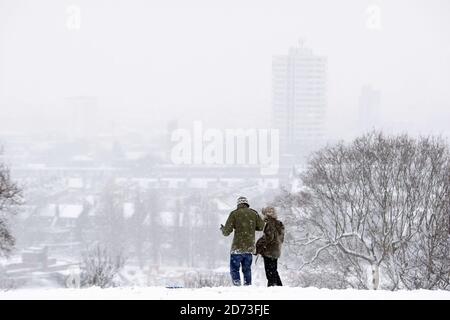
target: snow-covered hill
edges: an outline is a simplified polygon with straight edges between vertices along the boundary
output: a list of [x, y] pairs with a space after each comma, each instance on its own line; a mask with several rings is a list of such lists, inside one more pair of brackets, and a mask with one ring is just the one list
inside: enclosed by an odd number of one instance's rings
[[99, 299], [174, 300], [266, 300], [308, 300], [312, 299], [329, 300], [359, 300], [363, 299], [384, 300], [410, 299], [415, 300], [450, 300], [450, 291], [431, 291], [427, 290], [399, 291], [394, 292], [381, 290], [377, 291], [346, 289], [348, 290], [335, 290], [311, 288], [277, 287], [268, 288], [264, 287], [253, 286], [251, 287], [224, 287], [193, 289], [188, 289], [180, 288], [172, 289], [161, 287], [142, 287], [102, 289], [98, 288], [80, 289], [23, 289], [6, 291], [0, 292], [0, 300], [13, 299], [54, 299], [58, 300], [71, 299]]

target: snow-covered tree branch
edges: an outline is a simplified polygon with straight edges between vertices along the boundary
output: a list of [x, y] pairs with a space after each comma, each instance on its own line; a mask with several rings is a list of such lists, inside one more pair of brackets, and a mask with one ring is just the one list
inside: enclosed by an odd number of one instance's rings
[[[372, 281], [369, 287], [377, 289], [380, 283], [393, 290], [400, 286], [410, 288], [448, 288], [450, 271], [449, 238], [449, 198], [450, 164], [448, 144], [443, 139], [430, 137], [414, 139], [405, 135], [389, 136], [374, 132], [356, 139], [350, 144], [341, 143], [323, 148], [313, 155], [306, 170], [300, 176], [303, 186], [300, 192], [294, 193], [285, 192], [277, 201], [290, 209], [292, 222], [297, 227], [290, 243], [294, 250], [300, 250], [306, 261], [301, 266], [324, 263], [319, 258], [325, 254], [336, 255], [338, 251], [344, 258], [340, 263], [356, 266], [358, 271], [370, 267], [372, 271]], [[296, 238], [303, 238], [307, 233], [307, 241], [295, 241]], [[353, 271], [353, 276], [361, 277]]]
[[[11, 209], [12, 207], [20, 204], [22, 200], [21, 190], [17, 184], [12, 181], [9, 169], [2, 163], [0, 163], [0, 256], [4, 255], [8, 255], [12, 249], [15, 243], [15, 239], [10, 230], [8, 223], [8, 218], [12, 213]], [[0, 150], [0, 154], [3, 152]]]

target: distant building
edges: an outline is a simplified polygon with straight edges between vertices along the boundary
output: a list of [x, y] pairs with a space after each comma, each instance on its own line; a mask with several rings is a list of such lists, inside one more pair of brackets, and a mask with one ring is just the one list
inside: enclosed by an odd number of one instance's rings
[[361, 132], [365, 132], [373, 130], [379, 128], [381, 124], [380, 107], [380, 103], [381, 95], [380, 91], [375, 89], [370, 85], [366, 85], [362, 87], [361, 92], [359, 99], [359, 127]]
[[284, 154], [292, 154], [297, 157], [306, 155], [320, 144], [325, 139], [326, 94], [327, 62], [326, 57], [316, 55], [309, 49], [300, 44], [299, 46], [290, 48], [287, 55], [279, 55], [273, 56], [272, 67], [272, 88], [273, 92], [272, 99], [272, 127], [280, 129], [280, 151]]

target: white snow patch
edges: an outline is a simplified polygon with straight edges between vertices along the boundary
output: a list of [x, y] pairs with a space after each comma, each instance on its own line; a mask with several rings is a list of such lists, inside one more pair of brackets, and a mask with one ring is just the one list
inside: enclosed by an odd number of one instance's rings
[[393, 292], [380, 290], [357, 290], [353, 289], [339, 290], [291, 287], [264, 287], [253, 286], [249, 287], [223, 287], [192, 289], [179, 288], [175, 289], [170, 289], [163, 287], [136, 287], [103, 289], [99, 288], [79, 289], [23, 289], [7, 291], [0, 291], [0, 300], [24, 299], [29, 300], [37, 299], [50, 300], [81, 299], [104, 300], [114, 299], [129, 300], [265, 300], [269, 299], [274, 300], [384, 300], [450, 300], [450, 291], [428, 290], [414, 290], [410, 291], [402, 290]]
[[67, 187], [69, 188], [76, 189], [80, 189], [84, 187], [83, 179], [79, 178], [69, 178], [67, 181]]
[[39, 216], [44, 217], [54, 217], [56, 214], [56, 205], [54, 204], [49, 204], [39, 212]]
[[131, 218], [134, 215], [135, 211], [135, 207], [134, 203], [128, 202], [127, 202], [123, 204], [123, 210], [124, 218], [127, 219]]
[[50, 204], [40, 211], [39, 215], [42, 217], [55, 217], [59, 211], [59, 216], [62, 218], [76, 219], [79, 217], [83, 210], [83, 205], [71, 204], [63, 204], [59, 205], [55, 204]]
[[176, 222], [176, 213], [169, 211], [164, 211], [159, 213], [160, 219], [161, 217], [161, 222], [163, 226], [175, 226]]
[[63, 218], [77, 219], [79, 217], [83, 210], [83, 206], [81, 205], [74, 205], [70, 204], [68, 205], [60, 205], [59, 208], [60, 217]]

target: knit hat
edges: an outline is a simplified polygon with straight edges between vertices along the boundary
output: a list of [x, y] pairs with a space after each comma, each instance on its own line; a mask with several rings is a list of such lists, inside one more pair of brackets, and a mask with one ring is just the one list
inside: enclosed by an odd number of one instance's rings
[[249, 200], [245, 197], [242, 196], [238, 198], [237, 201], [237, 205], [244, 204], [245, 204], [249, 205], [248, 201]]

